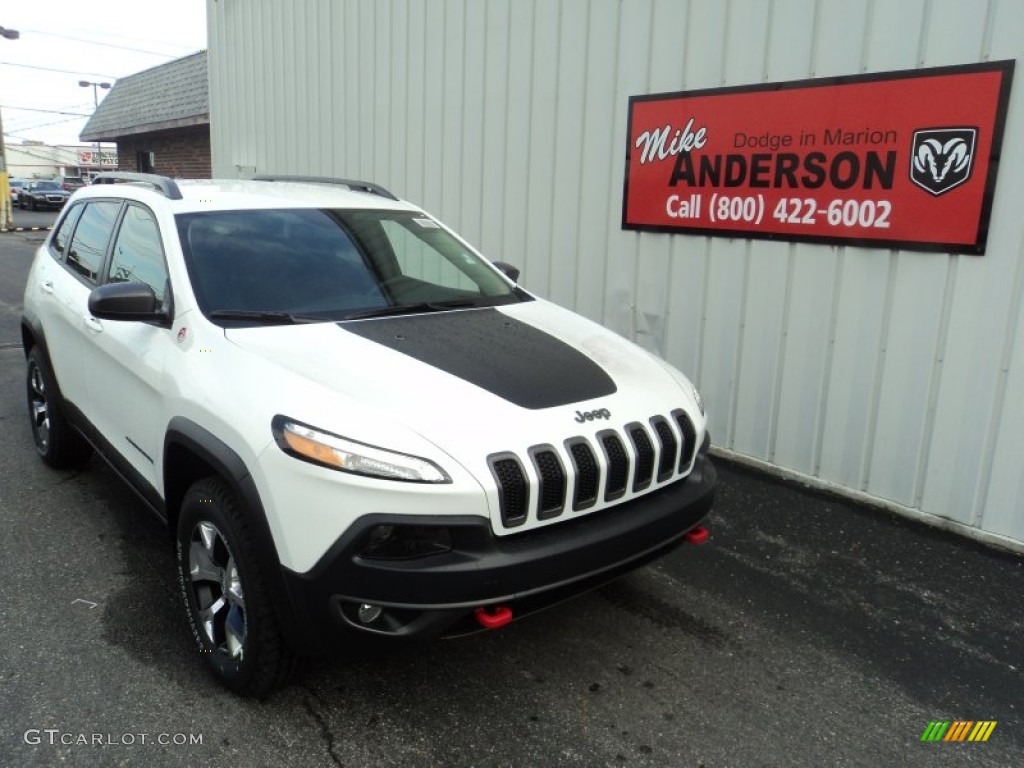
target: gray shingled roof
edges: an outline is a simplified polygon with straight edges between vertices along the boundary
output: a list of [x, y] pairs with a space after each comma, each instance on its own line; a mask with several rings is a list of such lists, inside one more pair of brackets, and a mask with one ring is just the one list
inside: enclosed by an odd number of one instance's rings
[[209, 108], [207, 54], [203, 51], [138, 73], [118, 80], [87, 123], [80, 136], [81, 141], [115, 141], [120, 137], [180, 127], [209, 123]]

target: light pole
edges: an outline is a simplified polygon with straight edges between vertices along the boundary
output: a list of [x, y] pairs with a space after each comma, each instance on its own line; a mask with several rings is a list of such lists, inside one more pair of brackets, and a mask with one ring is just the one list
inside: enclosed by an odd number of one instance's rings
[[[8, 229], [12, 222], [12, 213], [8, 172], [6, 162], [5, 145], [2, 126], [2, 116], [0, 116], [0, 231]], [[0, 26], [0, 37], [10, 40], [17, 40], [21, 34], [16, 30], [8, 29]]]
[[[94, 115], [98, 105], [98, 93], [97, 88], [106, 89], [111, 88], [111, 83], [107, 82], [94, 82], [82, 80], [78, 82], [80, 87], [87, 87], [91, 86], [93, 88], [94, 102]], [[95, 161], [97, 166], [98, 172], [102, 172], [100, 141], [96, 141], [96, 146]]]

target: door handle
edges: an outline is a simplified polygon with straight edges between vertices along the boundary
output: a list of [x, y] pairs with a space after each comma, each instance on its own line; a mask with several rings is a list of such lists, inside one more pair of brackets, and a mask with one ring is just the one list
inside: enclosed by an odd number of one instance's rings
[[84, 324], [92, 331], [99, 333], [103, 331], [103, 326], [99, 319], [91, 316], [87, 316], [83, 318]]
[[48, 294], [52, 294], [54, 290], [52, 280], [46, 280], [41, 283], [41, 289]]

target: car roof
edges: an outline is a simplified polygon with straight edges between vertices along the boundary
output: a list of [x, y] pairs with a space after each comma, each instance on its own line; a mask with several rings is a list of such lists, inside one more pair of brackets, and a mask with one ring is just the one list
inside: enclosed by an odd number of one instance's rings
[[235, 180], [228, 179], [185, 180], [179, 179], [172, 182], [180, 193], [182, 199], [172, 199], [155, 187], [147, 183], [94, 184], [79, 190], [77, 199], [96, 197], [120, 197], [151, 203], [162, 200], [175, 214], [214, 210], [242, 210], [280, 208], [377, 209], [422, 212], [417, 206], [370, 191], [354, 190], [340, 184], [313, 182]]

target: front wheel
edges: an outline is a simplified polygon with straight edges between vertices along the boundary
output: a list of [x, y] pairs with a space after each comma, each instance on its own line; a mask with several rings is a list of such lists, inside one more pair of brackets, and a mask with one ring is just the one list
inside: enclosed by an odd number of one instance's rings
[[267, 566], [260, 562], [250, 535], [243, 507], [228, 485], [218, 477], [208, 477], [193, 484], [185, 494], [178, 519], [176, 555], [179, 582], [192, 632], [200, 653], [213, 673], [225, 686], [239, 694], [262, 698], [286, 683], [295, 670], [297, 659], [284, 642], [262, 571]]

